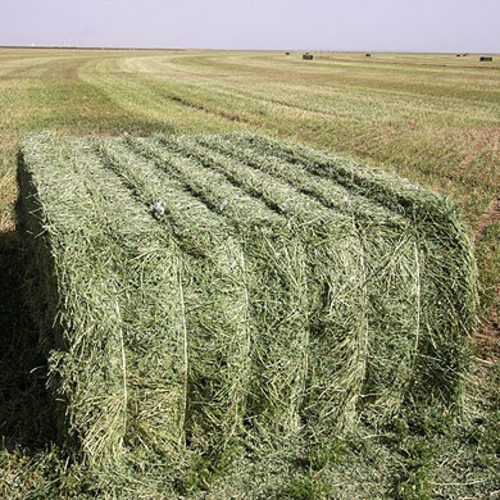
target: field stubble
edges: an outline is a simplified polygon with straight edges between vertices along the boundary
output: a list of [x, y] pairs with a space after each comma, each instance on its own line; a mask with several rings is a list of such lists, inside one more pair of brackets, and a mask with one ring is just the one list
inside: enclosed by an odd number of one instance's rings
[[[37, 331], [23, 312], [21, 272], [13, 209], [17, 192], [15, 174], [18, 141], [23, 133], [43, 129], [71, 135], [150, 135], [155, 132], [200, 132], [261, 131], [277, 137], [293, 139], [380, 167], [452, 196], [463, 209], [475, 241], [479, 268], [484, 329], [478, 337], [476, 361], [469, 385], [465, 423], [448, 432], [444, 445], [433, 428], [423, 442], [419, 434], [430, 422], [418, 422], [419, 430], [403, 429], [367, 447], [366, 441], [351, 443], [346, 452], [342, 443], [307, 465], [309, 472], [297, 478], [285, 493], [292, 498], [321, 498], [325, 479], [318, 464], [340, 460], [339, 474], [326, 482], [342, 484], [343, 491], [371, 493], [361, 485], [364, 479], [375, 492], [387, 472], [392, 479], [392, 495], [410, 499], [416, 490], [422, 499], [432, 494], [447, 498], [466, 496], [479, 498], [496, 492], [492, 466], [498, 458], [498, 436], [494, 430], [499, 418], [498, 378], [500, 232], [498, 209], [500, 170], [500, 64], [479, 64], [476, 57], [373, 54], [369, 61], [360, 54], [319, 54], [313, 62], [302, 63], [299, 54], [251, 53], [18, 50], [0, 50], [0, 260], [1, 280], [0, 323], [2, 355], [0, 431], [4, 440], [0, 472], [0, 496], [15, 498], [34, 491], [49, 498], [55, 492], [92, 492], [93, 482], [78, 486], [84, 473], [75, 466], [70, 468], [52, 446], [53, 432], [44, 390], [44, 359], [36, 349]], [[206, 481], [202, 472], [192, 482]], [[342, 458], [347, 457], [352, 467], [343, 465]]]

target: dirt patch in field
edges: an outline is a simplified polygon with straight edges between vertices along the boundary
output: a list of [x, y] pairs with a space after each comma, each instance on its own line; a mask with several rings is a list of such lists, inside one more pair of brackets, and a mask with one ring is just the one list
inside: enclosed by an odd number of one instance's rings
[[476, 341], [480, 350], [481, 358], [493, 364], [500, 360], [500, 320], [496, 311], [494, 311], [488, 323], [482, 327], [476, 336]]

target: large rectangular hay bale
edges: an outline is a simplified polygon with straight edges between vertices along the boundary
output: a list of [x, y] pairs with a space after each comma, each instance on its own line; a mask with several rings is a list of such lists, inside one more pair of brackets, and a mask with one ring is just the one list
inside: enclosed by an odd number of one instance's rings
[[334, 434], [356, 426], [361, 420], [378, 427], [412, 411], [437, 406], [446, 412], [458, 409], [469, 356], [468, 340], [476, 325], [475, 265], [467, 233], [457, 208], [447, 199], [377, 170], [298, 145], [249, 134], [148, 138], [59, 138], [51, 135], [31, 136], [24, 140], [19, 159], [19, 219], [28, 255], [32, 306], [42, 330], [41, 343], [49, 359], [50, 388], [59, 406], [61, 435], [92, 464], [114, 464], [136, 455], [169, 457], [171, 464], [194, 452], [219, 458], [246, 440], [258, 448], [260, 442], [311, 438], [320, 447]]

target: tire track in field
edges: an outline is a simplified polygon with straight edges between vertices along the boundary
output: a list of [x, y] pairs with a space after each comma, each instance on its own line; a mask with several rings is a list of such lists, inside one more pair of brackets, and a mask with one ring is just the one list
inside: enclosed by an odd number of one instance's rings
[[182, 106], [187, 108], [217, 116], [232, 122], [236, 123], [240, 123], [247, 124], [251, 122], [245, 119], [240, 116], [221, 110], [216, 111], [211, 109], [207, 107], [202, 104], [193, 103], [184, 98], [178, 96], [172, 95], [168, 95], [167, 98], [174, 103]]

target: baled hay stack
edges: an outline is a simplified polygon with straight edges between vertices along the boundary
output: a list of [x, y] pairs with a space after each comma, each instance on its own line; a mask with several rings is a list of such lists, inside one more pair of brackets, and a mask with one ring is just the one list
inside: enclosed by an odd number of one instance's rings
[[258, 450], [261, 442], [285, 443], [308, 438], [320, 446], [334, 434], [355, 427], [361, 420], [378, 427], [411, 411], [435, 408], [445, 411], [458, 409], [468, 362], [468, 339], [476, 323], [475, 268], [468, 239], [458, 209], [448, 200], [379, 171], [303, 147], [255, 135], [232, 135], [110, 139], [63, 139], [52, 136], [30, 136], [23, 142], [19, 164], [19, 217], [30, 257], [31, 299], [43, 333], [41, 341], [49, 357], [51, 389], [59, 405], [61, 434], [93, 464], [114, 464], [128, 457], [166, 456], [172, 464], [195, 452], [217, 460], [238, 448]]

